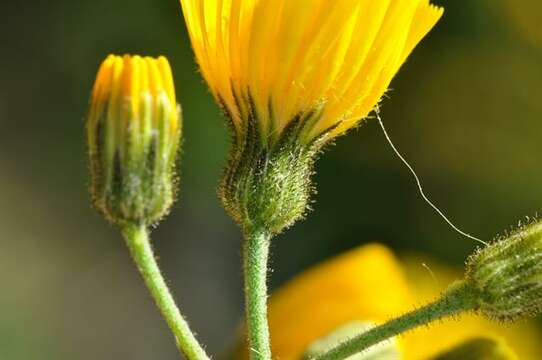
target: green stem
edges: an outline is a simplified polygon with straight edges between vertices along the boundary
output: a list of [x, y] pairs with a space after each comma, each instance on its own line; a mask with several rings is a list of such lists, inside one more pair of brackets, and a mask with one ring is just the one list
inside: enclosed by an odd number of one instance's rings
[[176, 339], [178, 349], [183, 353], [188, 360], [205, 360], [209, 359], [204, 350], [191, 331], [188, 324], [179, 311], [156, 262], [150, 242], [148, 232], [146, 226], [142, 225], [127, 225], [122, 228], [122, 232], [132, 256], [142, 276], [147, 287]]
[[267, 316], [267, 271], [270, 241], [270, 237], [266, 232], [255, 232], [249, 234], [245, 237], [243, 253], [245, 288], [246, 315], [248, 331], [249, 352], [251, 360], [270, 360], [271, 356], [270, 337]]
[[477, 291], [467, 284], [468, 283], [460, 282], [453, 285], [440, 299], [435, 302], [397, 318], [350, 339], [338, 345], [334, 348], [320, 355], [316, 356], [313, 360], [341, 360], [361, 352], [385, 340], [422, 325], [428, 324], [436, 320], [455, 315], [465, 311], [473, 310], [476, 306], [476, 295]]

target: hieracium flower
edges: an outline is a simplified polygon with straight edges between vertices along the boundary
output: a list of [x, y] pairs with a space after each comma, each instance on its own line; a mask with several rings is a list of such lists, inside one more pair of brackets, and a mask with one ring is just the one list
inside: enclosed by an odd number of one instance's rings
[[175, 162], [178, 151], [181, 126], [180, 107], [177, 105], [171, 71], [168, 61], [163, 57], [155, 58], [135, 56], [117, 56], [111, 55], [101, 64], [94, 86], [87, 123], [88, 142], [91, 177], [91, 189], [94, 205], [111, 221], [118, 224], [131, 223], [145, 225], [152, 224], [164, 216], [173, 202], [175, 190]]
[[180, 0], [197, 60], [214, 96], [227, 115], [235, 138], [230, 163], [221, 185], [221, 197], [226, 209], [243, 228], [263, 228], [273, 233], [279, 232], [304, 214], [311, 191], [310, 180], [314, 158], [321, 146], [358, 124], [373, 109], [387, 89], [392, 79], [413, 49], [437, 22], [444, 10], [429, 4], [429, 0], [290, 0]]
[[120, 229], [135, 263], [151, 295], [173, 334], [178, 348], [188, 360], [205, 360], [209, 359], [176, 304], [156, 261], [150, 241], [149, 226], [153, 225], [168, 212], [174, 199], [176, 184], [175, 162], [178, 154], [181, 129], [180, 107], [176, 101], [172, 72], [167, 59], [163, 57], [155, 58], [125, 55], [121, 56], [110, 55], [101, 64], [93, 89], [87, 123], [91, 178], [91, 189], [95, 207]]

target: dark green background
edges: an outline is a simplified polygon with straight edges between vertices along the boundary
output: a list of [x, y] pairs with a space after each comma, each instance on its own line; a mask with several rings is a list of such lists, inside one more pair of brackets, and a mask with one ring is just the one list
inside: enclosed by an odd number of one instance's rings
[[[90, 207], [87, 185], [84, 120], [88, 98], [99, 62], [109, 53], [165, 54], [174, 68], [178, 96], [185, 112], [181, 197], [172, 214], [154, 232], [154, 243], [164, 270], [183, 309], [209, 350], [215, 354], [232, 340], [242, 309], [238, 230], [221, 208], [215, 190], [230, 145], [223, 119], [196, 70], [177, 0], [38, 0], [5, 2], [0, 13], [1, 52], [0, 75], [0, 360], [177, 359], [175, 344], [145, 291], [119, 235]], [[394, 81], [382, 114], [394, 141], [419, 172], [428, 193], [460, 227], [487, 240], [542, 207], [542, 132], [542, 38], [522, 33], [521, 19], [509, 17], [503, 0], [441, 0], [447, 11], [439, 25], [415, 52]], [[476, 245], [454, 232], [421, 200], [409, 171], [394, 157], [375, 121], [370, 121], [329, 148], [317, 165], [318, 192], [313, 212], [304, 221], [274, 241], [271, 281], [273, 288], [308, 266], [347, 249], [371, 241], [381, 241], [397, 251], [420, 251], [450, 263], [460, 264]], [[542, 14], [539, 4], [530, 14]]]

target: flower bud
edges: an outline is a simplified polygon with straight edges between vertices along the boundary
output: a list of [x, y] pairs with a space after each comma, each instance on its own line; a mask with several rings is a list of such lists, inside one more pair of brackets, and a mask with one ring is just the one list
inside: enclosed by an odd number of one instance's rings
[[180, 109], [176, 102], [172, 74], [168, 61], [163, 57], [155, 58], [126, 55], [122, 57], [110, 55], [102, 64], [98, 72], [91, 99], [89, 114], [87, 120], [87, 136], [90, 162], [91, 190], [94, 206], [112, 222], [118, 224], [132, 223], [143, 224], [154, 224], [167, 213], [173, 201], [175, 192], [175, 163], [178, 152], [181, 128]]
[[501, 321], [513, 321], [524, 317], [538, 315], [542, 310], [542, 220], [522, 227], [511, 234], [482, 249], [470, 257], [467, 263], [466, 281], [479, 292], [477, 308], [487, 317]]

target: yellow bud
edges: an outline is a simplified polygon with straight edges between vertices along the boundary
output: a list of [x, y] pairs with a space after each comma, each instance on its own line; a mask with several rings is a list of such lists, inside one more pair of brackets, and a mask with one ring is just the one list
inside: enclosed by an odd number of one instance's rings
[[157, 221], [167, 213], [174, 199], [175, 187], [175, 162], [178, 152], [181, 127], [180, 108], [176, 102], [173, 80], [170, 66], [166, 58], [162, 57], [155, 58], [125, 55], [121, 56], [110, 55], [102, 63], [97, 75], [92, 94], [87, 122], [87, 133], [91, 178], [91, 191], [95, 207], [111, 221], [118, 224], [126, 223], [151, 224]]

